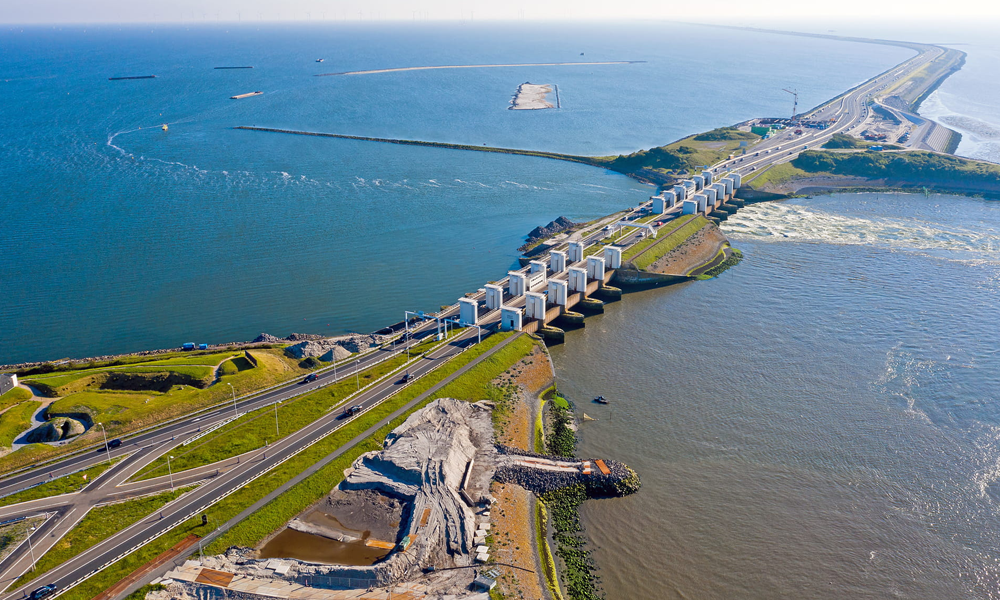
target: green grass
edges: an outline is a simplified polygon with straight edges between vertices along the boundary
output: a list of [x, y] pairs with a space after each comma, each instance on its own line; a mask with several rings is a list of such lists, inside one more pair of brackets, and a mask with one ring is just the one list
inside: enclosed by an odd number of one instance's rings
[[[231, 383], [238, 396], [253, 392], [300, 377], [309, 371], [298, 366], [295, 360], [285, 356], [282, 349], [255, 348], [251, 351], [258, 361], [260, 366], [239, 371], [235, 374], [222, 376], [218, 383], [204, 389], [186, 385], [175, 385], [165, 392], [117, 390], [89, 390], [71, 394], [59, 399], [50, 406], [49, 413], [55, 415], [74, 413], [87, 413], [94, 422], [103, 422], [108, 429], [108, 437], [119, 436], [226, 401], [231, 397], [227, 383]], [[0, 458], [0, 473], [11, 471], [45, 459], [76, 450], [82, 444], [99, 442], [101, 432], [93, 428], [73, 443], [59, 448], [41, 447], [28, 452], [23, 448]], [[187, 357], [182, 353], [176, 353], [175, 357]]]
[[21, 402], [32, 398], [32, 393], [20, 386], [0, 395], [0, 410], [3, 410], [11, 406], [13, 406]]
[[[37, 499], [50, 497], [70, 493], [78, 492], [109, 468], [106, 461], [82, 471], [50, 480], [40, 485], [0, 498], [0, 506], [6, 506]], [[121, 458], [112, 459], [113, 464]]]
[[554, 405], [559, 408], [565, 410], [569, 410], [570, 406], [568, 400], [561, 396], [556, 395], [553, 399]]
[[[647, 237], [633, 245], [624, 251], [622, 255], [622, 262], [625, 263], [646, 249], [655, 244], [666, 239], [666, 235], [662, 231], [658, 233], [658, 238]], [[671, 230], [694, 219], [697, 215], [681, 215], [674, 220], [668, 223], [665, 227]]]
[[543, 418], [543, 413], [546, 402], [545, 400], [541, 400], [539, 404], [539, 408], [534, 425], [534, 441], [533, 448], [534, 452], [541, 454], [545, 454], [545, 436]]
[[829, 173], [809, 173], [801, 169], [797, 168], [791, 163], [781, 163], [759, 172], [752, 177], [745, 178], [744, 182], [752, 184], [753, 189], [762, 189], [766, 186], [771, 185], [780, 185], [796, 179], [819, 175], [829, 175]]
[[792, 166], [812, 174], [824, 172], [840, 175], [879, 178], [899, 179], [918, 184], [924, 183], [935, 185], [981, 186], [995, 190], [1000, 188], [1000, 165], [993, 164], [922, 151], [894, 153], [864, 152], [848, 154], [818, 151], [805, 151], [792, 161]]
[[19, 404], [0, 414], [0, 447], [10, 447], [15, 439], [30, 427], [32, 417], [41, 405], [41, 402], [35, 401], [27, 401]]
[[559, 584], [555, 561], [548, 543], [546, 532], [547, 528], [547, 517], [545, 503], [541, 500], [536, 498], [535, 527], [536, 545], [545, 582], [554, 600], [563, 600]]
[[242, 351], [227, 351], [223, 352], [193, 352], [177, 357], [159, 360], [155, 360], [142, 364], [149, 365], [204, 365], [217, 366], [231, 357], [244, 355]]
[[482, 362], [458, 379], [450, 383], [438, 392], [438, 397], [449, 397], [473, 402], [490, 398], [495, 393], [490, 390], [497, 388], [491, 382], [497, 377], [519, 361], [531, 353], [536, 343], [533, 339], [527, 336], [522, 336]]
[[41, 576], [48, 571], [86, 550], [105, 539], [123, 530], [143, 518], [158, 510], [164, 505], [180, 496], [191, 488], [184, 488], [173, 491], [94, 508], [71, 530], [37, 561], [35, 571], [23, 574], [11, 587], [18, 587]]
[[[249, 485], [224, 499], [209, 509], [210, 523], [223, 523], [338, 447], [331, 440], [333, 434]], [[198, 516], [191, 519], [66, 592], [60, 597], [65, 600], [89, 600], [121, 579], [176, 544], [189, 534], [206, 535]], [[255, 513], [211, 544], [208, 551], [218, 552], [235, 543], [254, 545], [312, 502], [297, 486], [294, 492], [287, 493]], [[379, 407], [387, 414], [405, 404], [498, 343], [512, 334], [493, 334], [484, 341], [431, 373], [417, 380], [414, 384]], [[325, 496], [344, 474], [332, 468], [334, 480], [325, 480], [319, 488]], [[369, 440], [375, 448], [381, 448], [381, 444], [375, 441], [397, 425], [396, 420]], [[365, 443], [348, 452], [352, 459], [365, 451]], [[348, 460], [338, 464], [349, 464]]]
[[[171, 467], [174, 473], [224, 460], [263, 447], [265, 440], [272, 442], [277, 439], [275, 425], [275, 408], [273, 405], [260, 408], [221, 428], [190, 445], [177, 448], [171, 460]], [[359, 389], [354, 377], [284, 402], [277, 407], [278, 421], [281, 437], [292, 434], [323, 416]], [[359, 373], [361, 388], [400, 367], [406, 362], [406, 355], [394, 357]], [[167, 474], [166, 457], [161, 457], [139, 472], [134, 479], [145, 479]]]
[[128, 595], [124, 600], [144, 600], [149, 592], [167, 590], [166, 586], [162, 584], [147, 584]]
[[705, 217], [696, 216], [667, 237], [657, 238], [657, 243], [646, 252], [631, 261], [640, 270], [645, 269], [674, 249], [710, 223]]

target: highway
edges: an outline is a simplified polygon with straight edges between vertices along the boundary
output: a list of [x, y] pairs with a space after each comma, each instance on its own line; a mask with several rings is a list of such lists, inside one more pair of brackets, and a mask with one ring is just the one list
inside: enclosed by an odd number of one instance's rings
[[751, 180], [753, 176], [771, 166], [793, 160], [803, 151], [810, 148], [817, 149], [835, 134], [851, 132], [864, 127], [864, 123], [869, 115], [867, 104], [869, 97], [884, 89], [894, 81], [918, 71], [943, 54], [944, 50], [938, 47], [927, 47], [924, 51], [809, 112], [798, 116], [803, 119], [819, 121], [835, 120], [826, 129], [802, 128], [803, 132], [800, 136], [793, 133], [794, 128], [788, 128], [784, 132], [757, 144], [744, 156], [721, 161], [709, 168], [715, 173], [734, 171], [740, 174], [745, 182]]
[[[304, 449], [357, 418], [342, 418], [341, 411], [331, 411], [328, 415], [262, 449], [253, 457], [230, 467], [165, 507], [161, 512], [143, 519], [112, 537], [101, 542], [52, 570], [36, 581], [7, 593], [5, 598], [16, 598], [42, 584], [54, 583], [64, 590], [107, 563], [205, 510], [221, 498], [240, 488]], [[363, 414], [395, 393], [475, 343], [478, 332], [471, 327], [408, 367], [411, 379], [404, 383], [400, 371], [372, 385], [352, 398], [351, 405], [361, 406]], [[67, 496], [45, 499], [51, 509], [53, 504], [63, 504], [58, 510], [63, 519], [51, 519], [32, 536], [40, 539], [54, 531], [61, 520], [66, 520], [69, 511], [85, 512], [88, 506], [117, 494], [110, 482], [119, 478], [109, 477], [107, 484], [75, 494], [70, 508], [66, 508]], [[23, 546], [1, 563], [9, 572], [14, 565], [28, 568], [28, 548]], [[498, 319], [498, 310], [485, 315], [485, 322]], [[486, 358], [501, 345], [477, 358], [473, 365]], [[4, 582], [8, 585], [15, 574], [4, 575]], [[391, 416], [378, 422], [376, 429], [391, 420]], [[114, 466], [113, 471], [125, 470], [124, 464]], [[8, 514], [14, 509], [24, 505], [17, 505], [3, 510]], [[164, 489], [168, 484], [162, 481], [156, 486]]]

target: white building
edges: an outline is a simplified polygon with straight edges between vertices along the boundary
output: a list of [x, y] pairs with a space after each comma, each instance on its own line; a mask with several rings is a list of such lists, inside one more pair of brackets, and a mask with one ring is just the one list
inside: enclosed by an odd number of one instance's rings
[[577, 292], [586, 293], [587, 281], [587, 270], [579, 267], [570, 267], [568, 270], [568, 287], [570, 292]]
[[478, 324], [478, 302], [473, 299], [463, 297], [459, 299], [459, 322], [465, 325], [473, 325]]
[[506, 331], [520, 331], [522, 328], [522, 312], [520, 308], [505, 306], [501, 308], [501, 330]]
[[497, 310], [502, 306], [503, 300], [503, 290], [501, 286], [493, 284], [485, 284], [486, 308], [489, 310]]
[[565, 306], [567, 302], [567, 282], [562, 280], [553, 280], [548, 281], [548, 301], [553, 304], [558, 305]]

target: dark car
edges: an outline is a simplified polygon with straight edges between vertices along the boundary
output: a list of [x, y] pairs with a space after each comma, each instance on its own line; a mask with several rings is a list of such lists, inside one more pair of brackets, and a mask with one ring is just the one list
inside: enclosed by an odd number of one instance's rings
[[122, 441], [116, 438], [107, 442], [107, 444], [98, 448], [97, 451], [100, 452], [108, 451], [121, 446], [122, 445]]
[[311, 373], [304, 378], [303, 383], [307, 383], [312, 382], [317, 380], [318, 378], [317, 374], [313, 373]]
[[38, 588], [31, 592], [29, 598], [32, 600], [38, 600], [46, 597], [54, 593], [58, 589], [55, 584], [49, 584]]
[[362, 408], [360, 405], [356, 405], [349, 407], [345, 408], [342, 414], [342, 418], [346, 418], [352, 416], [361, 412]]

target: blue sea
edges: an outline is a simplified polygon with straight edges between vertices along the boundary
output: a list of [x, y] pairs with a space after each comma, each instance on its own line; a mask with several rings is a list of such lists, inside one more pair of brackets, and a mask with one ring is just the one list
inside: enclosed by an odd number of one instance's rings
[[[505, 274], [528, 230], [561, 215], [582, 221], [637, 203], [653, 190], [626, 177], [581, 165], [542, 159], [233, 130], [246, 125], [604, 155], [632, 152], [754, 116], [790, 114], [789, 87], [799, 90], [801, 106], [814, 106], [911, 55], [900, 48], [665, 23], [584, 24], [465, 24], [11, 28], [0, 31], [0, 363], [253, 338], [258, 333], [371, 331], [401, 318], [403, 309], [432, 309]], [[939, 195], [839, 194], [746, 207], [723, 227], [746, 259], [716, 279], [627, 295], [552, 349], [559, 389], [596, 419], [580, 425], [581, 455], [620, 459], [638, 469], [645, 486], [633, 497], [584, 503], [583, 516], [608, 598], [834, 598], [992, 599], [1000, 597], [1000, 422], [996, 333], [1000, 328], [1000, 220], [997, 201]], [[976, 74], [995, 71], [992, 36], [977, 27], [878, 31], [859, 23], [812, 23], [796, 29], [964, 44]], [[947, 107], [934, 115], [997, 123], [996, 83], [955, 76], [924, 104]], [[440, 70], [319, 78], [316, 73], [412, 66], [636, 59], [629, 65]], [[524, 81], [559, 85], [561, 110], [507, 111], [511, 94]], [[965, 137], [960, 152], [989, 158], [992, 146]], [[108, 82], [108, 77], [148, 74], [157, 79]], [[612, 399], [606, 408], [588, 402], [598, 393]], [[229, 96], [259, 90], [263, 95], [235, 101]], [[244, 64], [253, 70], [214, 70]]]
[[[648, 198], [651, 189], [620, 175], [585, 166], [549, 160], [233, 130], [233, 126], [250, 125], [601, 155], [625, 153], [759, 115], [791, 113], [787, 86], [799, 89], [801, 106], [816, 105], [911, 55], [905, 49], [663, 23], [606, 25], [468, 24], [373, 24], [6, 28], [0, 35], [0, 206], [5, 222], [0, 243], [0, 363], [88, 356], [199, 342], [247, 340], [261, 333], [370, 331], [401, 319], [404, 310], [431, 310], [506, 273], [526, 232], [561, 215], [581, 222]], [[626, 65], [441, 70], [314, 78], [319, 73], [407, 66], [612, 60], [647, 61]], [[562, 110], [507, 111], [518, 84], [527, 81], [559, 85]], [[156, 75], [156, 79], [109, 81], [108, 77]], [[234, 101], [229, 96], [255, 91], [263, 95]], [[216, 66], [254, 66], [246, 70], [215, 70]]]

